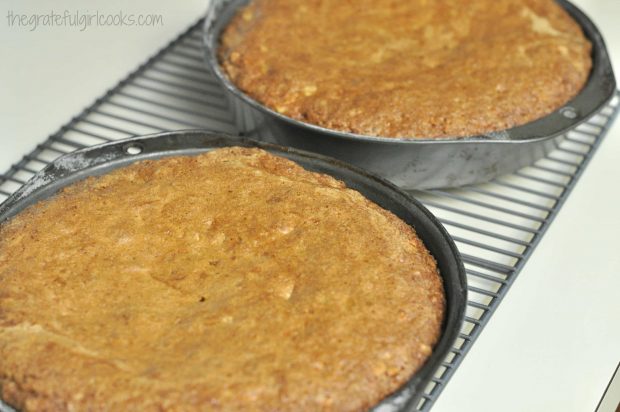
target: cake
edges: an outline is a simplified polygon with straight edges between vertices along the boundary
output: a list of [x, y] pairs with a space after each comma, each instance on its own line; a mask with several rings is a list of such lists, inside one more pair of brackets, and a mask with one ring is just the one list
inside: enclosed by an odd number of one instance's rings
[[178, 411], [218, 410], [237, 411], [360, 411], [372, 406], [406, 382], [424, 364], [441, 334], [445, 308], [444, 288], [434, 259], [409, 225], [331, 176], [310, 172], [293, 162], [256, 148], [222, 148], [195, 156], [180, 156], [144, 161], [74, 183], [57, 194], [30, 207], [0, 226], [0, 395], [5, 402], [23, 411], [89, 410]]
[[409, 0], [353, 0], [254, 0], [238, 12], [221, 34], [218, 55], [222, 70], [240, 90], [263, 105], [289, 118], [337, 131], [388, 138], [430, 138], [461, 137], [485, 134], [528, 123], [559, 109], [580, 92], [588, 79], [592, 64], [590, 43], [585, 37], [580, 27], [562, 7], [553, 0]]

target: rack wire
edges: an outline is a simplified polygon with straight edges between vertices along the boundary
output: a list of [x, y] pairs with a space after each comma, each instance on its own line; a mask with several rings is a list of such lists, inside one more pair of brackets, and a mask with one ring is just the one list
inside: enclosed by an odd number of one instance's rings
[[[586, 122], [556, 141], [555, 150], [539, 161], [512, 174], [503, 176], [490, 182], [457, 189], [416, 191], [411, 192], [441, 220], [456, 242], [464, 260], [469, 282], [469, 298], [466, 319], [458, 340], [429, 385], [418, 407], [418, 411], [428, 411], [498, 306], [572, 190], [618, 113], [620, 99], [617, 92], [612, 102]], [[203, 63], [200, 20], [130, 74], [120, 82], [0, 176], [0, 203], [36, 173], [58, 157], [77, 149], [122, 138], [164, 131], [192, 128], [206, 128], [236, 134], [231, 111], [223, 92]], [[0, 410], [12, 410], [0, 403]]]

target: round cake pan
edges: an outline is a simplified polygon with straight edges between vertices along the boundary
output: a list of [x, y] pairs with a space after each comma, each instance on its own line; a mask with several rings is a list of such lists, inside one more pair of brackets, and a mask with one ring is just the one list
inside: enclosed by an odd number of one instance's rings
[[179, 131], [134, 138], [83, 149], [61, 157], [37, 174], [0, 206], [0, 224], [31, 205], [50, 197], [66, 186], [90, 176], [102, 175], [140, 160], [153, 159], [171, 156], [188, 156], [201, 154], [218, 148], [234, 146], [257, 147], [296, 162], [308, 170], [328, 174], [344, 182], [349, 187], [358, 191], [372, 201], [395, 214], [413, 228], [437, 261], [445, 289], [447, 308], [441, 336], [432, 354], [423, 366], [400, 388], [374, 408], [381, 411], [401, 411], [414, 409], [425, 387], [452, 347], [460, 331], [467, 302], [467, 288], [465, 271], [456, 246], [444, 228], [430, 212], [414, 199], [393, 185], [362, 170], [334, 159], [297, 150], [207, 131]]
[[240, 7], [247, 4], [249, 0], [212, 0], [206, 13], [203, 36], [207, 65], [221, 84], [234, 111], [235, 122], [240, 134], [263, 140], [275, 139], [278, 143], [335, 157], [374, 172], [405, 189], [451, 187], [487, 181], [531, 164], [556, 147], [563, 137], [564, 133], [585, 121], [599, 110], [612, 98], [616, 88], [615, 78], [603, 38], [597, 28], [585, 14], [566, 0], [556, 0], [580, 24], [586, 37], [591, 41], [593, 66], [588, 82], [578, 95], [559, 109], [544, 117], [524, 125], [483, 135], [461, 138], [413, 139], [372, 137], [332, 130], [293, 119], [283, 115], [261, 104], [237, 88], [222, 70], [217, 57], [220, 34]]

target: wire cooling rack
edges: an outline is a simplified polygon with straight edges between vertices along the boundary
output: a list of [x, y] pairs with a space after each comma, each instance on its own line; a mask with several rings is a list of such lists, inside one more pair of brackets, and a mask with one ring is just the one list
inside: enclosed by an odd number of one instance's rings
[[[469, 284], [469, 299], [466, 319], [458, 340], [429, 385], [418, 407], [418, 411], [428, 411], [488, 321], [570, 193], [619, 111], [619, 97], [617, 93], [612, 102], [588, 121], [559, 140], [554, 151], [534, 164], [513, 174], [503, 176], [491, 182], [457, 189], [416, 191], [412, 193], [438, 217], [456, 241], [466, 266]], [[202, 19], [174, 40], [45, 141], [0, 176], [0, 202], [4, 200], [37, 172], [59, 156], [83, 147], [132, 136], [179, 129], [204, 128], [236, 133], [232, 117], [224, 93], [205, 67], [201, 40]], [[9, 410], [0, 403], [0, 410]]]

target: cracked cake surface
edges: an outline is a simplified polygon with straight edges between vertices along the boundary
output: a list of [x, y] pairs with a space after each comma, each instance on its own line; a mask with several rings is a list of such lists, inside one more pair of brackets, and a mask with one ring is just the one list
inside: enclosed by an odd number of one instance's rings
[[199, 155], [143, 161], [71, 185], [52, 197], [33, 205], [0, 226], [0, 387], [2, 400], [24, 411], [102, 410], [358, 411], [370, 407], [402, 385], [427, 359], [440, 335], [445, 308], [444, 289], [434, 260], [409, 225], [330, 176], [309, 172], [293, 162], [258, 149], [226, 148]]
[[582, 32], [581, 28], [561, 6], [552, 0], [299, 0], [253, 0], [236, 15], [222, 34], [218, 55], [223, 70], [237, 87], [255, 100], [288, 117], [334, 130], [371, 136], [410, 138], [464, 137], [503, 130], [538, 119], [560, 108], [580, 91], [587, 81], [592, 66], [591, 45]]

